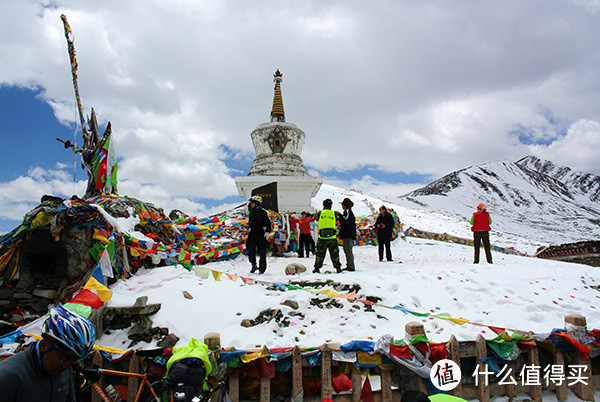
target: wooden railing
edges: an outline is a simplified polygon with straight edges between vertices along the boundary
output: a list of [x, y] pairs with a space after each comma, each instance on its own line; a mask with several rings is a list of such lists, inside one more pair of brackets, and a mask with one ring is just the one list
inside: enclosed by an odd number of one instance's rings
[[[557, 349], [549, 350], [532, 343], [531, 347], [523, 348], [516, 362], [504, 365], [510, 378], [515, 379], [515, 383], [500, 384], [496, 381], [487, 381], [484, 375], [480, 374], [476, 385], [473, 374], [464, 372], [456, 388], [448, 393], [467, 399], [477, 399], [481, 401], [489, 401], [492, 396], [506, 396], [511, 400], [519, 395], [528, 394], [528, 399], [535, 401], [542, 401], [543, 392], [555, 392], [556, 400], [567, 400], [569, 390], [581, 400], [594, 401], [594, 389], [600, 389], [600, 375], [592, 375], [592, 359], [585, 359], [576, 353], [565, 354]], [[374, 400], [388, 402], [400, 400], [403, 392], [409, 389], [417, 389], [427, 394], [429, 393], [424, 379], [412, 372], [411, 385], [403, 384], [394, 379], [394, 370], [381, 367], [362, 370], [353, 365], [350, 375], [352, 387], [351, 393], [335, 394], [332, 385], [334, 366], [332, 362], [332, 351], [327, 343], [320, 348], [322, 357], [320, 367], [320, 395], [307, 396], [303, 387], [304, 368], [310, 365], [302, 356], [300, 350], [297, 346], [292, 349], [290, 378], [291, 387], [283, 400], [294, 402], [301, 401], [321, 401], [326, 398], [342, 402], [357, 402], [361, 400], [363, 376], [371, 372], [379, 376], [380, 388], [373, 392]], [[551, 382], [547, 384], [542, 381], [530, 384], [518, 383], [517, 372], [515, 368], [523, 365], [540, 367], [540, 371], [549, 365], [559, 367], [579, 366], [586, 367], [584, 379], [570, 386], [566, 380], [558, 384]], [[477, 365], [481, 374], [488, 370], [483, 360], [488, 356], [486, 341], [480, 334], [474, 342], [458, 342], [455, 336], [451, 336], [448, 345], [448, 358], [458, 364], [461, 370], [468, 365]], [[267, 402], [276, 397], [272, 394], [270, 378], [260, 378], [258, 390], [254, 389], [252, 399]], [[235, 371], [228, 375], [228, 391], [232, 402], [241, 401], [240, 386], [245, 379], [241, 379]], [[586, 318], [579, 315], [565, 316], [565, 326], [574, 332], [586, 333]], [[419, 322], [409, 322], [405, 327], [407, 338], [419, 334], [424, 334], [423, 325]], [[210, 347], [220, 347], [219, 334], [211, 333], [206, 335], [204, 341]], [[134, 371], [139, 367], [137, 355], [130, 361], [130, 370]], [[133, 379], [128, 388], [137, 388]], [[217, 402], [218, 394], [211, 399]], [[268, 354], [266, 346], [262, 350]]]

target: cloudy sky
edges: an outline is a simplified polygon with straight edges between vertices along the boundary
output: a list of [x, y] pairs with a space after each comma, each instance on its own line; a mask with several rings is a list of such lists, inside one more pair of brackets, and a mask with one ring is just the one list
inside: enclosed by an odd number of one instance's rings
[[272, 1], [194, 0], [96, 1], [2, 0], [0, 8], [0, 232], [9, 230], [46, 194], [68, 196], [85, 193], [85, 172], [55, 138], [81, 142], [65, 39], [60, 14], [66, 14], [73, 31], [79, 66], [79, 86], [86, 115], [94, 106], [102, 126], [111, 120], [119, 163], [119, 193], [193, 214], [203, 214], [225, 204], [240, 204], [233, 177], [247, 174], [255, 156], [249, 135], [258, 124], [268, 121], [273, 97], [272, 73], [279, 68], [284, 74], [282, 89], [287, 121], [297, 124], [307, 135], [302, 157], [311, 174], [324, 175], [326, 182], [378, 195], [401, 194], [460, 168], [501, 159], [517, 160], [529, 153], [583, 171], [600, 174], [600, 8], [599, 0], [479, 1]]

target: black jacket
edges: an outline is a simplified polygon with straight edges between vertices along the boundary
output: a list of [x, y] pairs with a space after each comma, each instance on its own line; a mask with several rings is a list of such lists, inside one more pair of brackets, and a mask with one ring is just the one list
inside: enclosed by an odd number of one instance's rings
[[[375, 225], [375, 229], [377, 232], [377, 236], [382, 239], [390, 239], [392, 236], [392, 231], [395, 224], [394, 218], [392, 216], [388, 211], [385, 215], [379, 215], [376, 221]], [[385, 225], [386, 226], [380, 229], [379, 224]]]
[[271, 232], [272, 229], [271, 222], [265, 209], [261, 207], [257, 206], [249, 210], [248, 227], [249, 225], [249, 238], [258, 239], [264, 238], [264, 234]]
[[340, 224], [340, 228], [339, 237], [341, 239], [349, 239], [356, 240], [356, 222], [355, 217], [350, 207], [341, 214], [337, 216]]
[[40, 364], [41, 359], [38, 348], [39, 341], [37, 345], [32, 345], [27, 349], [16, 354], [8, 358], [0, 363], [0, 400], [5, 401], [16, 401], [20, 402], [35, 401], [70, 401], [75, 401], [75, 397], [72, 376], [72, 370], [69, 368], [56, 377], [49, 376]]

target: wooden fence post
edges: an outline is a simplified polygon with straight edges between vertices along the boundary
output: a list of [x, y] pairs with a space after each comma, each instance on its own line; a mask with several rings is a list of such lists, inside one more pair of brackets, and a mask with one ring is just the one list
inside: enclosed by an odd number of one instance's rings
[[[570, 388], [575, 394], [579, 398], [586, 401], [594, 401], [594, 392], [592, 370], [590, 359], [585, 359], [577, 353], [573, 353], [572, 366], [582, 366], [585, 371], [582, 370], [581, 375], [582, 381], [578, 381], [571, 386]], [[586, 317], [576, 314], [564, 316], [565, 326], [574, 339], [581, 341], [583, 336], [587, 336], [587, 326]], [[565, 377], [569, 377], [569, 372], [567, 372]]]
[[[262, 378], [261, 376], [260, 381], [260, 401], [263, 402], [270, 402], [270, 391], [271, 379], [269, 378]], [[262, 350], [263, 354], [268, 354], [269, 352], [268, 348], [264, 345]]]
[[[93, 358], [93, 364], [100, 368], [102, 368], [103, 361], [101, 353], [97, 350], [96, 351]], [[91, 402], [102, 402], [102, 399], [98, 393], [93, 391], [91, 393]], [[104, 389], [103, 384], [103, 376], [101, 376], [99, 380], [96, 382], [98, 383], [100, 387]]]
[[383, 368], [380, 372], [381, 384], [381, 390], [382, 402], [392, 402], [392, 393], [391, 372], [388, 370], [383, 370]]
[[[531, 348], [528, 352], [528, 365], [533, 366], [539, 368], [539, 355], [538, 346]], [[537, 401], [542, 401], [542, 387], [540, 382], [540, 385], [529, 385], [529, 392], [532, 400]]]
[[[139, 379], [135, 377], [128, 377], [128, 386], [127, 391], [128, 401], [133, 401], [136, 397], [139, 385]], [[139, 366], [139, 358], [137, 355], [136, 351], [134, 351], [130, 359], [129, 364], [129, 372], [136, 373], [140, 373]]]
[[300, 349], [297, 345], [293, 347], [292, 356], [292, 399], [294, 402], [298, 402], [303, 400], [303, 379], [302, 362], [302, 358]]
[[[557, 400], [567, 400], [567, 384], [566, 380], [564, 380], [557, 384], [555, 389], [556, 395]], [[563, 352], [557, 349], [553, 360], [553, 364], [565, 368], [564, 360], [564, 356]]]
[[[462, 367], [460, 359], [459, 350], [459, 344], [456, 337], [453, 335], [451, 335], [450, 340], [450, 359], [456, 363], [457, 363], [462, 373]], [[462, 375], [456, 388], [450, 392], [451, 395], [459, 397], [462, 397], [463, 394], [462, 389]]]
[[216, 332], [209, 332], [205, 334], [203, 343], [211, 350], [218, 349], [221, 347], [221, 343], [220, 334]]
[[[425, 335], [425, 332], [423, 323], [416, 321], [410, 321], [405, 326], [405, 334], [406, 334], [405, 338], [409, 340], [413, 338], [414, 336], [419, 335]], [[429, 391], [426, 384], [424, 380], [421, 376], [417, 376], [418, 380], [419, 390], [424, 393], [428, 395]]]
[[[510, 399], [508, 400], [512, 400], [517, 397], [516, 384], [510, 382], [502, 386], [504, 390], [504, 394]], [[513, 364], [507, 364], [506, 366], [508, 369], [508, 373], [507, 377], [508, 379], [512, 379], [516, 381], [515, 372], [515, 368]]]
[[479, 334], [476, 339], [476, 355], [477, 363], [479, 371], [477, 389], [478, 399], [483, 402], [489, 402], [490, 398], [489, 387], [489, 379], [487, 374], [480, 374], [487, 371], [487, 365], [481, 360], [487, 356], [487, 345], [485, 340], [481, 334]]
[[321, 350], [322, 355], [321, 370], [321, 399], [332, 398], [332, 376], [331, 369], [332, 353], [328, 345], [325, 343]]
[[362, 374], [361, 370], [353, 366], [351, 374], [352, 390], [352, 402], [360, 402], [361, 393], [362, 389]]
[[237, 373], [232, 373], [228, 376], [229, 386], [229, 395], [232, 401], [233, 402], [239, 402], [239, 377]]

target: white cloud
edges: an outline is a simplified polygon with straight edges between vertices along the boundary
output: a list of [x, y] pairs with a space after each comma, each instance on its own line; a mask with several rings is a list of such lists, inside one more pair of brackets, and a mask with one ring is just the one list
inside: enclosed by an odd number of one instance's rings
[[0, 183], [0, 218], [20, 221], [26, 213], [39, 204], [43, 195], [52, 195], [67, 198], [74, 194], [85, 194], [86, 182], [84, 181], [73, 182], [69, 176], [69, 172], [65, 170], [63, 165], [57, 165], [56, 169], [45, 170], [38, 167], [30, 169], [26, 176], [21, 176], [8, 182]]
[[568, 166], [575, 170], [596, 174], [600, 176], [599, 154], [600, 156], [600, 123], [595, 121], [581, 120], [577, 120], [569, 129], [567, 133], [547, 146], [543, 145], [531, 145], [531, 153], [543, 159], [550, 160], [560, 166]]

